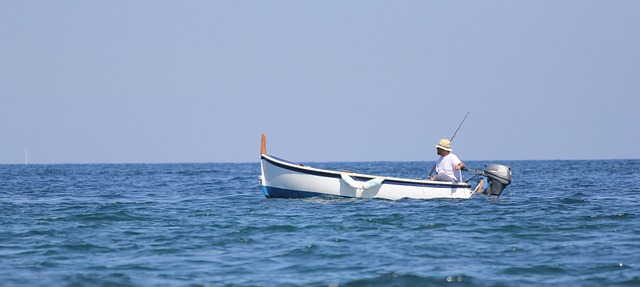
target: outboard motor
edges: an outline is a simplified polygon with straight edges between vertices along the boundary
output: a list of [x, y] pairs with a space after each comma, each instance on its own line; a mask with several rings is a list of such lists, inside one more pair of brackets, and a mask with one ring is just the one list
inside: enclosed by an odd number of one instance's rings
[[483, 175], [487, 177], [488, 181], [488, 187], [486, 191], [487, 195], [492, 196], [500, 196], [503, 191], [512, 181], [512, 174], [511, 169], [507, 166], [496, 164], [490, 164], [485, 166], [483, 173]]

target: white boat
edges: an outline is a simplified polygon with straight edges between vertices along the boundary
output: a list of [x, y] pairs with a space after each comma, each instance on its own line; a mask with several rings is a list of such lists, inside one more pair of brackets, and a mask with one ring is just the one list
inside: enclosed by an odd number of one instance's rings
[[[421, 199], [452, 198], [467, 199], [478, 193], [484, 193], [494, 196], [499, 196], [507, 185], [511, 183], [511, 169], [505, 166], [493, 164], [486, 167], [484, 171], [468, 170], [477, 174], [482, 178], [476, 187], [472, 188], [468, 182], [455, 183], [415, 179], [410, 179], [354, 173], [350, 171], [335, 171], [315, 168], [291, 162], [266, 154], [266, 137], [262, 134], [261, 153], [261, 171], [260, 182], [264, 195], [268, 198], [298, 198], [322, 196], [327, 196], [361, 198], [378, 198], [394, 200], [405, 198]], [[484, 177], [488, 180], [488, 188], [483, 191]]]

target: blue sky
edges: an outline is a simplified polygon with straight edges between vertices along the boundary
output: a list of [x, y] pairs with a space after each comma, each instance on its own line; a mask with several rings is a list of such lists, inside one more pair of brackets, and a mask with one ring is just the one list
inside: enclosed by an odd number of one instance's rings
[[434, 145], [440, 138], [451, 136], [468, 110], [470, 114], [453, 142], [454, 150], [462, 160], [614, 159], [640, 158], [640, 1], [209, 1], [0, 1], [0, 164], [23, 163], [25, 145], [33, 163], [258, 162], [260, 134], [268, 134], [268, 153], [295, 161], [433, 161], [436, 157]]

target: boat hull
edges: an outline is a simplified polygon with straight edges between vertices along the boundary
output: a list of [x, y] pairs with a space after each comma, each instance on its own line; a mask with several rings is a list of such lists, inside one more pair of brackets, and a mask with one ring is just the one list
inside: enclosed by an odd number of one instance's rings
[[347, 172], [334, 171], [314, 168], [289, 162], [266, 154], [261, 154], [261, 173], [260, 182], [264, 195], [268, 198], [300, 198], [322, 196], [330, 196], [360, 198], [378, 198], [394, 200], [405, 198], [423, 199], [444, 198], [457, 198], [464, 199], [472, 197], [475, 193], [467, 183], [453, 183], [424, 180], [417, 180], [389, 177], [369, 175]]

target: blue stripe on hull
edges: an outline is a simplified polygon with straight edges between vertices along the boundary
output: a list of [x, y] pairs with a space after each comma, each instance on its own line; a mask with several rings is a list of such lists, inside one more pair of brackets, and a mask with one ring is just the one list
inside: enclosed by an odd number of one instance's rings
[[276, 188], [274, 187], [262, 186], [263, 192], [266, 198], [307, 198], [312, 197], [327, 196], [326, 194], [313, 192], [308, 192], [295, 190]]

